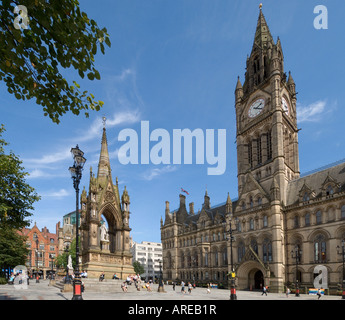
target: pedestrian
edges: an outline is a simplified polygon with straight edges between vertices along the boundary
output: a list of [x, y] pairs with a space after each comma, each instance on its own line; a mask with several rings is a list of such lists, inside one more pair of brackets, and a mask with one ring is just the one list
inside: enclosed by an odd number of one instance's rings
[[318, 288], [317, 293], [318, 299], [322, 298], [321, 297], [321, 292], [320, 288]]
[[182, 280], [181, 283], [181, 293], [183, 293], [184, 295], [185, 291], [185, 284]]
[[188, 283], [188, 293], [191, 294], [192, 289], [192, 285], [189, 281]]
[[174, 282], [172, 283], [173, 287], [173, 291], [175, 291], [175, 289], [176, 283]]
[[286, 293], [287, 298], [288, 298], [290, 293], [290, 290], [287, 286]]
[[264, 293], [267, 297], [267, 290], [266, 286], [263, 286], [262, 295], [264, 295]]
[[211, 292], [210, 288], [211, 288], [210, 284], [208, 282], [207, 287], [207, 294], [210, 294]]

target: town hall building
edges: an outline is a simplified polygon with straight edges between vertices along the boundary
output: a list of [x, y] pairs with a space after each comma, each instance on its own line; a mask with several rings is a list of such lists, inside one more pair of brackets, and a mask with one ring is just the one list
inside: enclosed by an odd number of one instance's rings
[[[187, 211], [184, 195], [180, 195], [179, 209], [171, 212], [166, 200], [165, 219], [161, 219], [161, 238], [163, 249], [163, 261], [164, 279], [191, 281], [198, 283], [215, 283], [229, 287], [229, 273], [235, 273], [237, 289], [260, 289], [263, 285], [268, 286], [272, 292], [283, 292], [287, 286], [294, 288], [296, 284], [302, 290], [313, 288], [315, 279], [334, 294], [341, 287], [343, 279], [343, 258], [341, 252], [342, 242], [345, 238], [345, 163], [341, 162], [309, 174], [300, 175], [296, 102], [296, 87], [291, 73], [286, 74], [284, 68], [284, 57], [280, 38], [274, 41], [261, 9], [260, 9], [252, 50], [246, 61], [246, 70], [243, 85], [238, 77], [235, 92], [235, 100], [237, 135], [238, 200], [231, 201], [230, 196], [225, 194], [226, 203], [211, 207], [208, 191], [206, 191], [202, 208], [199, 212], [194, 212], [194, 204], [190, 203]], [[231, 224], [233, 238], [231, 251], [229, 233]], [[319, 280], [319, 270], [323, 270], [323, 280]]]

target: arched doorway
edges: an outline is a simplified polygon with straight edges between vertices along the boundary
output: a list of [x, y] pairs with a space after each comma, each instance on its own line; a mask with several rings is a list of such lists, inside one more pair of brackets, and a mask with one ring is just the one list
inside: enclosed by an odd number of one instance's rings
[[263, 273], [259, 270], [255, 272], [254, 277], [254, 289], [262, 289], [262, 288], [265, 284], [264, 285], [264, 280]]

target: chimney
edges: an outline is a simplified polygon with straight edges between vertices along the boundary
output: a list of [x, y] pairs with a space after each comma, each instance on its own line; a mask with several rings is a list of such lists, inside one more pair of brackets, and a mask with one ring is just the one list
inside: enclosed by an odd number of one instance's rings
[[192, 203], [189, 203], [190, 215], [194, 215], [194, 202], [190, 202]]
[[187, 198], [183, 195], [181, 194], [179, 195], [180, 199], [180, 208], [183, 207], [185, 207], [185, 198]]

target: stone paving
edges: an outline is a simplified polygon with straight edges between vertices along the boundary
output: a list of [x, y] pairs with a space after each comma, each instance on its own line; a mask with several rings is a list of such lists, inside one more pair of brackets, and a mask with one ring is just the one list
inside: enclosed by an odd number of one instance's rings
[[[187, 292], [183, 294], [180, 286], [176, 286], [175, 292], [171, 285], [164, 285], [165, 293], [157, 293], [158, 285], [154, 284], [151, 293], [144, 289], [137, 291], [133, 285], [128, 286], [128, 292], [122, 292], [120, 289], [115, 292], [98, 292], [87, 290], [83, 293], [83, 300], [183, 300], [187, 301], [198, 300], [207, 300], [211, 301], [220, 300], [229, 300], [229, 290], [223, 289], [213, 289], [208, 294], [205, 288], [196, 288], [192, 290], [191, 295]], [[0, 300], [71, 300], [73, 292], [62, 292], [57, 287], [49, 286], [49, 280], [40, 280], [40, 284], [33, 281], [25, 288], [21, 289], [12, 285], [0, 285]], [[318, 300], [317, 296], [302, 294], [298, 297], [291, 293], [288, 298], [284, 293], [268, 293], [267, 296], [263, 295], [258, 291], [243, 291], [237, 290], [237, 300], [260, 300], [258, 301], [271, 300], [289, 301], [296, 300]], [[340, 296], [332, 296], [324, 295], [319, 300], [342, 300]]]

